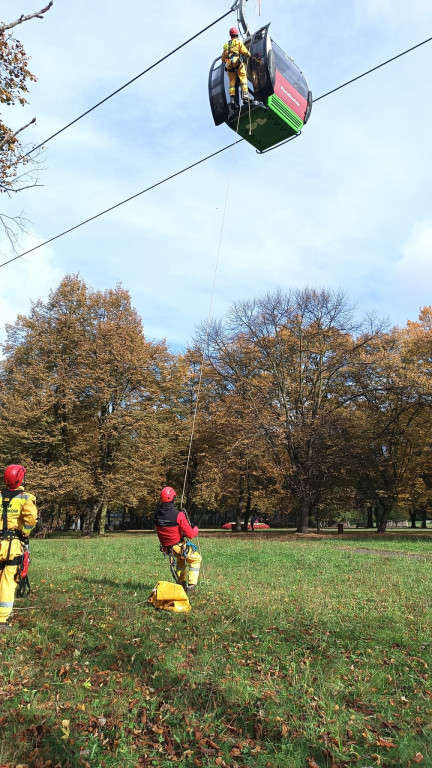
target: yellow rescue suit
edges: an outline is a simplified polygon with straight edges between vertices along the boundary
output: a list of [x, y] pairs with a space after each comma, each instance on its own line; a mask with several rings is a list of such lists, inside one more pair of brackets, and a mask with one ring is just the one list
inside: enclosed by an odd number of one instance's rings
[[[0, 533], [0, 624], [5, 624], [12, 611], [17, 583], [14, 579], [19, 569], [19, 562], [24, 548], [23, 539], [28, 538], [37, 521], [37, 509], [35, 503], [35, 496], [25, 491], [21, 485], [16, 491], [5, 489], [1, 492], [0, 520], [1, 524]], [[3, 523], [6, 518], [6, 530]]]
[[223, 49], [222, 60], [225, 64], [229, 79], [229, 92], [230, 96], [234, 96], [236, 92], [236, 79], [239, 79], [241, 85], [242, 95], [248, 95], [248, 88], [246, 68], [242, 57], [249, 58], [251, 54], [244, 44], [238, 38], [234, 38], [225, 44]]
[[172, 547], [172, 552], [176, 560], [176, 572], [180, 584], [184, 584], [190, 587], [195, 587], [198, 582], [199, 574], [202, 560], [201, 556], [194, 545], [190, 542], [182, 542]]

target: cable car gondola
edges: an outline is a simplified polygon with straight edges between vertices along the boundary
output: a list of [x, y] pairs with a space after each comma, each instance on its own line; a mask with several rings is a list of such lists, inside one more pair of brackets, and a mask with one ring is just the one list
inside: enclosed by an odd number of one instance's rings
[[263, 152], [290, 138], [298, 136], [309, 118], [312, 107], [312, 95], [305, 77], [292, 58], [286, 55], [269, 35], [269, 23], [251, 35], [243, 14], [243, 4], [246, 0], [238, 0], [231, 10], [238, 10], [238, 22], [245, 36], [244, 43], [252, 55], [247, 61], [247, 69], [250, 103], [241, 102], [238, 88], [234, 109], [229, 106], [228, 81], [224, 65], [219, 57], [213, 62], [209, 76], [209, 97], [213, 118], [216, 125], [226, 123], [230, 128], [255, 147], [259, 152]]

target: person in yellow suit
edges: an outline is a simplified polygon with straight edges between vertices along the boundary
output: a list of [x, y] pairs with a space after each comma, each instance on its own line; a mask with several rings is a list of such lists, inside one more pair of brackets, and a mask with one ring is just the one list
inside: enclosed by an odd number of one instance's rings
[[250, 100], [248, 87], [247, 74], [244, 60], [251, 56], [250, 52], [239, 38], [239, 32], [236, 27], [232, 27], [229, 32], [231, 40], [225, 44], [223, 49], [222, 60], [225, 64], [229, 79], [229, 85], [230, 103], [233, 107], [235, 103], [236, 87], [236, 80], [239, 80], [241, 87], [242, 99], [244, 102]]
[[30, 493], [24, 491], [25, 468], [20, 465], [9, 465], [4, 472], [4, 482], [6, 487], [1, 491], [1, 508], [0, 549], [0, 634], [7, 631], [11, 628], [7, 622], [13, 608], [17, 583], [16, 578], [20, 571], [24, 549], [29, 536], [37, 521], [37, 509], [35, 503], [35, 496]]

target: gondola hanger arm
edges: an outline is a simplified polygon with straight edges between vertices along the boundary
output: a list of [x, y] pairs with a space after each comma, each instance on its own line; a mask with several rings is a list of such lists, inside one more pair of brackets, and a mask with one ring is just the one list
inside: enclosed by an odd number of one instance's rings
[[232, 5], [231, 9], [233, 12], [237, 12], [238, 25], [241, 27], [244, 37], [250, 37], [251, 35], [247, 22], [244, 15], [244, 5], [247, 0], [236, 0], [236, 2]]

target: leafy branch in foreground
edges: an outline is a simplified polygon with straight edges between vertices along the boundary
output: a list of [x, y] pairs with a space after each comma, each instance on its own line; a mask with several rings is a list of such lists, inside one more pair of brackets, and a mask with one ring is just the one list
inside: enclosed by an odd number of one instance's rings
[[[14, 37], [12, 30], [21, 24], [35, 18], [42, 19], [52, 6], [52, 0], [43, 9], [26, 15], [22, 14], [17, 20], [7, 23], [0, 23], [0, 59], [2, 64], [0, 72], [0, 108], [18, 105], [25, 106], [28, 102], [26, 97], [29, 83], [37, 81], [35, 75], [29, 70], [28, 63], [29, 58], [21, 42]], [[13, 128], [6, 124], [2, 113], [0, 113], [0, 193], [10, 195], [38, 185], [36, 175], [38, 165], [37, 158], [25, 154], [21, 140], [23, 132], [37, 121], [35, 117], [24, 124]], [[11, 246], [15, 250], [17, 235], [26, 230], [21, 216], [11, 218], [2, 214], [1, 223]], [[7, 227], [4, 219], [10, 219]]]

